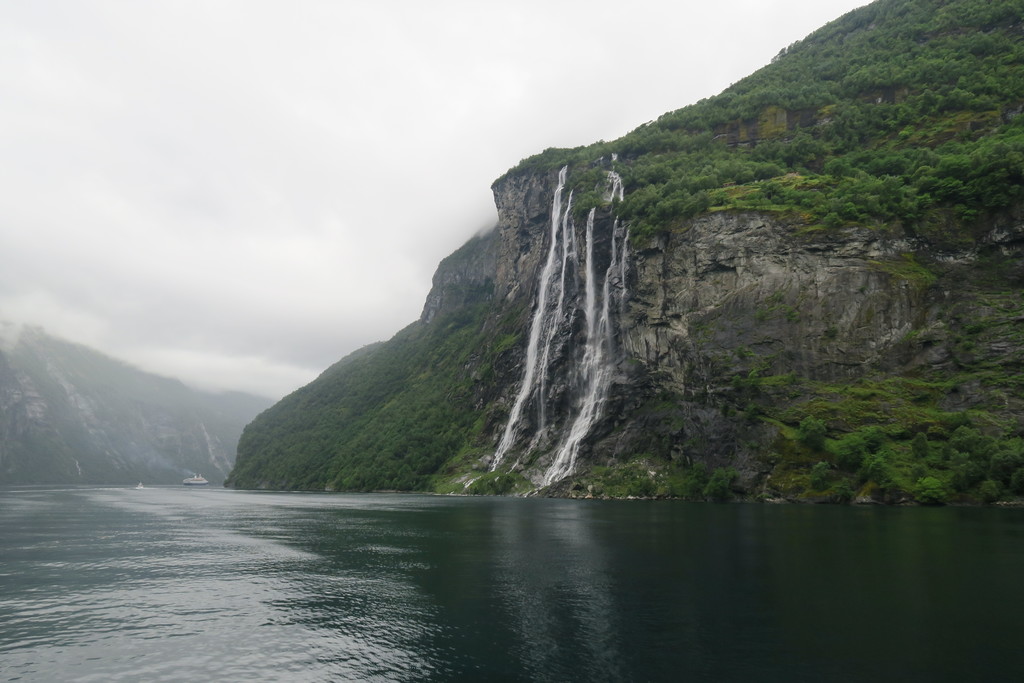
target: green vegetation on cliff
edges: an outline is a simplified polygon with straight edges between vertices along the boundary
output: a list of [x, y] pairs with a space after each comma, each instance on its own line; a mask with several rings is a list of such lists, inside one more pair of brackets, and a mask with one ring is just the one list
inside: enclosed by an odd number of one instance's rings
[[[435, 475], [447, 460], [470, 449], [482, 426], [474, 405], [475, 385], [486, 380], [491, 371], [488, 363], [515, 339], [494, 338], [482, 330], [491, 294], [488, 283], [467, 283], [457, 288], [465, 303], [438, 315], [429, 325], [414, 322], [386, 343], [372, 345], [354, 353], [325, 371], [317, 380], [286, 397], [246, 428], [238, 445], [241, 456], [227, 484], [240, 488], [368, 490], [432, 490]], [[472, 243], [447, 259], [453, 262], [473, 247]]]
[[468, 379], [458, 372], [479, 337], [482, 306], [457, 317], [439, 320], [427, 327], [415, 323], [397, 334], [391, 341], [362, 350], [326, 370], [315, 382], [284, 398], [277, 406], [245, 429], [238, 450], [243, 454], [227, 485], [243, 488], [367, 490], [429, 490], [432, 476], [450, 456], [464, 448], [474, 433], [475, 418], [469, 398]]
[[[895, 222], [924, 236], [941, 232], [948, 216], [968, 222], [1024, 199], [1024, 50], [1021, 0], [882, 0], [850, 13], [779, 53], [774, 62], [714, 97], [663, 116], [616, 141], [569, 150], [551, 149], [525, 160], [512, 171], [555, 168], [567, 163], [581, 165], [614, 153], [627, 190], [619, 215], [631, 220], [634, 236], [666, 230], [703, 211], [730, 209], [788, 212], [812, 223], [833, 227], [848, 223], [884, 225]], [[586, 189], [594, 185], [581, 172], [575, 182]]]

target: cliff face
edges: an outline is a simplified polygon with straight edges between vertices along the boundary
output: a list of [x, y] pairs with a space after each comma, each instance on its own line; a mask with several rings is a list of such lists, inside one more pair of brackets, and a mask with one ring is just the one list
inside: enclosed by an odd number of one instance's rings
[[57, 340], [37, 329], [27, 328], [0, 352], [0, 484], [132, 483], [175, 484], [192, 472], [202, 472], [213, 484], [221, 483], [233, 465], [235, 447], [243, 425], [271, 402], [244, 395], [208, 395], [190, 390], [179, 382], [143, 373], [86, 348]]
[[[552, 485], [550, 492], [578, 493], [590, 469], [622, 464], [639, 456], [656, 461], [736, 468], [739, 476], [733, 485], [745, 491], [771, 490], [776, 443], [801, 421], [801, 406], [820, 411], [820, 401], [836, 400], [837, 388], [876, 382], [932, 382], [916, 400], [940, 411], [994, 410], [1020, 430], [1024, 401], [1001, 389], [991, 390], [974, 375], [979, 365], [1009, 375], [1019, 372], [1024, 348], [1024, 289], [1024, 224], [1018, 212], [1010, 211], [978, 223], [975, 239], [966, 248], [950, 249], [899, 230], [854, 227], [826, 231], [754, 211], [703, 214], [630, 249], [624, 268], [624, 302], [613, 314], [614, 352], [608, 359], [611, 378], [597, 417], [581, 441], [569, 478], [551, 480], [552, 459], [579, 409], [581, 348], [585, 341], [584, 289], [588, 271], [583, 257], [568, 262], [562, 328], [545, 328], [540, 335], [553, 335], [545, 374], [548, 384], [528, 408], [511, 456], [496, 466], [521, 472], [534, 486]], [[499, 256], [495, 270], [496, 306], [523, 311], [518, 320], [523, 330], [529, 329], [543, 279], [544, 253], [550, 247], [551, 207], [558, 180], [549, 173], [507, 177], [494, 186], [500, 219]], [[527, 350], [522, 345], [510, 351], [500, 399], [505, 417], [524, 381]], [[594, 272], [600, 278], [610, 257], [607, 252], [614, 219], [610, 207], [597, 211]], [[834, 429], [854, 431], [865, 425], [837, 408], [830, 421]], [[905, 398], [877, 391], [877, 399], [895, 411], [905, 411]], [[578, 254], [586, 240], [580, 220], [569, 221]], [[934, 417], [899, 427], [936, 433]], [[491, 439], [501, 441], [501, 421], [496, 419]], [[763, 418], [768, 414], [785, 418], [789, 424]], [[984, 340], [967, 338], [985, 328]]]
[[496, 231], [492, 230], [484, 234], [476, 236], [454, 253], [442, 260], [433, 277], [431, 290], [426, 299], [420, 318], [420, 323], [430, 323], [440, 314], [470, 306], [482, 298], [489, 298], [492, 290], [495, 276], [498, 240]]

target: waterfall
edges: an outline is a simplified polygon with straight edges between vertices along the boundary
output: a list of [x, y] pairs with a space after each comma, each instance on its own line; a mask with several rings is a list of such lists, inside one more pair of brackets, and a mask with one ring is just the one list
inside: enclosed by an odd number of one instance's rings
[[[558, 236], [559, 227], [562, 220], [562, 196], [568, 167], [564, 166], [559, 173], [557, 187], [552, 201], [550, 243], [547, 258], [539, 277], [537, 302], [531, 324], [522, 384], [515, 400], [502, 436], [492, 461], [491, 469], [494, 470], [501, 462], [518, 435], [523, 410], [531, 395], [542, 385], [545, 372], [541, 372], [539, 378], [537, 373], [540, 357], [540, 339], [544, 329], [554, 327], [547, 314], [549, 291], [552, 286], [559, 241]], [[550, 340], [550, 335], [545, 335], [543, 366], [546, 370]]]
[[614, 370], [613, 359], [614, 339], [609, 302], [612, 296], [611, 283], [613, 277], [619, 277], [621, 290], [624, 295], [624, 280], [620, 276], [625, 272], [619, 262], [616, 247], [617, 232], [621, 229], [618, 220], [614, 222], [611, 247], [611, 260], [606, 271], [602, 288], [601, 307], [599, 312], [596, 303], [596, 282], [593, 269], [593, 224], [596, 209], [591, 209], [588, 218], [586, 234], [587, 246], [587, 271], [585, 298], [585, 313], [587, 321], [587, 335], [583, 357], [580, 368], [581, 381], [575, 404], [576, 414], [566, 435], [559, 447], [553, 460], [544, 475], [543, 484], [550, 485], [570, 475], [574, 470], [580, 444], [600, 416]]
[[[547, 407], [549, 378], [557, 340], [572, 335], [573, 323], [581, 313], [585, 318], [582, 357], [564, 364], [570, 385], [569, 410], [551, 462], [543, 476], [543, 485], [549, 485], [570, 475], [574, 470], [580, 445], [600, 417], [611, 383], [616, 355], [612, 311], [620, 315], [625, 305], [625, 280], [627, 272], [627, 232], [617, 219], [613, 223], [610, 244], [610, 259], [599, 284], [594, 253], [596, 208], [589, 212], [584, 236], [583, 255], [584, 266], [582, 302], [577, 291], [578, 275], [570, 280], [568, 273], [578, 272], [580, 261], [572, 217], [572, 192], [563, 210], [562, 203], [567, 167], [562, 167], [552, 202], [549, 246], [546, 261], [539, 274], [536, 304], [531, 323], [522, 381], [490, 468], [495, 470], [522, 435], [525, 410], [533, 404], [537, 408], [537, 426], [530, 443], [531, 448], [541, 440], [548, 422]], [[623, 184], [618, 174], [609, 170], [605, 202], [623, 198]], [[616, 298], [618, 306], [613, 309], [610, 302]]]
[[542, 432], [546, 424], [547, 370], [550, 365], [552, 346], [555, 336], [559, 330], [559, 324], [565, 312], [566, 274], [570, 260], [576, 261], [574, 233], [571, 223], [572, 197], [571, 191], [561, 221], [561, 251], [562, 255], [559, 281], [557, 287], [558, 297], [553, 314], [543, 318], [545, 329], [544, 349], [539, 366], [542, 370], [538, 377], [539, 383], [537, 397], [539, 412], [538, 435]]
[[621, 177], [619, 174], [613, 171], [608, 171], [609, 188], [604, 196], [604, 200], [609, 202], [616, 198], [621, 202], [624, 198], [624, 189]]

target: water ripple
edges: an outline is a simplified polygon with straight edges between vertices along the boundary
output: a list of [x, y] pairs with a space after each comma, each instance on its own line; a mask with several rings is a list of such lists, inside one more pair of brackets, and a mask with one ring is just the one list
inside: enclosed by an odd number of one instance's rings
[[[849, 671], [864, 679], [1001, 680], [1024, 667], [1016, 629], [1024, 600], [1015, 589], [1024, 570], [1024, 521], [1016, 510], [819, 510], [748, 506], [694, 506], [427, 497], [241, 493], [158, 489], [35, 490], [0, 496], [0, 678], [24, 681], [178, 681], [187, 679], [232, 681], [663, 680], [849, 680]], [[887, 620], [877, 619], [877, 605], [886, 606]]]

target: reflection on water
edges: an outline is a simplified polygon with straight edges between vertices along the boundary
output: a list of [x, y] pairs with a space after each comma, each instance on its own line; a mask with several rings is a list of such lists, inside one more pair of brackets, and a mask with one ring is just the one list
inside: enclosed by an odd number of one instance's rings
[[[610, 592], [609, 568], [601, 546], [591, 532], [593, 506], [568, 503], [549, 505], [546, 514], [534, 515], [500, 514], [493, 517], [491, 534], [496, 540], [496, 564], [493, 578], [519, 642], [510, 645], [515, 658], [521, 661], [531, 679], [551, 678], [559, 681], [574, 677], [587, 680], [620, 679], [619, 658], [613, 632], [616, 628]], [[563, 645], [568, 642], [576, 642], [571, 652]]]
[[457, 498], [390, 495], [285, 494], [157, 488], [153, 489], [0, 490], [0, 672], [5, 680], [399, 680], [759, 680], [993, 680], [1013, 674], [1024, 664], [1017, 623], [1024, 603], [1018, 580], [1024, 567], [1024, 510], [896, 509]]

